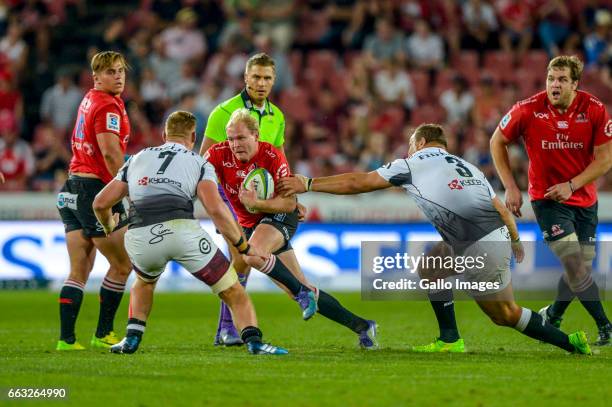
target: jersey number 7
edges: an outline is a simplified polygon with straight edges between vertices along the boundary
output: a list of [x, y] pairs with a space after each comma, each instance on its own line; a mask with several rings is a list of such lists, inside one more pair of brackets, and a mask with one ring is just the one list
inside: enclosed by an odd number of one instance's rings
[[177, 153], [176, 152], [166, 151], [162, 151], [158, 156], [158, 158], [165, 158], [164, 162], [162, 164], [157, 172], [158, 175], [163, 174], [169, 165], [170, 163]]

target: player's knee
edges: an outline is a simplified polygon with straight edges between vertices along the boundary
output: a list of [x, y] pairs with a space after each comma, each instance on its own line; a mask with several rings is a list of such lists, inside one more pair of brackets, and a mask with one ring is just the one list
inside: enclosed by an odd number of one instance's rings
[[584, 267], [591, 268], [592, 266], [593, 261], [596, 255], [595, 246], [596, 245], [588, 244], [581, 244], [581, 249]]
[[517, 304], [513, 303], [500, 303], [498, 308], [496, 309], [494, 313], [490, 315], [491, 320], [497, 325], [501, 326], [514, 327], [517, 323], [520, 318], [521, 314], [521, 308]]
[[228, 304], [232, 304], [237, 302], [241, 300], [246, 294], [245, 290], [241, 285], [237, 282], [232, 285], [219, 293], [219, 297]]

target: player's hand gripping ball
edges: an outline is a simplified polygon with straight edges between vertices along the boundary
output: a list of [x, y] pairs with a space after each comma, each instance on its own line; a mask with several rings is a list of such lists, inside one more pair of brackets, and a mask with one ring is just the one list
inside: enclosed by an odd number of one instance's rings
[[[251, 191], [255, 191], [258, 200], [266, 200], [271, 198], [274, 194], [274, 180], [271, 174], [265, 168], [256, 168], [249, 173], [244, 180], [242, 185], [244, 189]], [[245, 205], [246, 209], [251, 213], [257, 213], [257, 211], [250, 208]]]

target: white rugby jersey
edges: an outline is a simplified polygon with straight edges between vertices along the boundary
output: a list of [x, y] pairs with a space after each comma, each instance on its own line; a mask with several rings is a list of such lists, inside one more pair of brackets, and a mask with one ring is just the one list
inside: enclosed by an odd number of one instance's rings
[[476, 241], [504, 225], [502, 219], [492, 203], [495, 193], [484, 175], [478, 168], [438, 147], [421, 149], [409, 158], [396, 160], [378, 169], [378, 174], [393, 185], [403, 187], [446, 241], [454, 247], [464, 247], [467, 243]]
[[209, 180], [217, 183], [214, 167], [199, 155], [179, 143], [168, 142], [160, 146], [145, 148], [135, 155], [129, 158], [114, 178], [128, 184], [130, 205], [130, 226], [139, 227], [174, 219], [193, 219], [193, 201], [197, 196], [197, 184], [203, 180]]

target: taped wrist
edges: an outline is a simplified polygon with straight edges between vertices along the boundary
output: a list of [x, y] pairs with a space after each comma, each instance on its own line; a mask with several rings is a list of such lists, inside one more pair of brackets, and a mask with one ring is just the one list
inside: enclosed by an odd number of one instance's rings
[[247, 241], [245, 241], [244, 237], [241, 236], [238, 242], [237, 241], [234, 245], [240, 254], [246, 254], [249, 250], [250, 246]]

